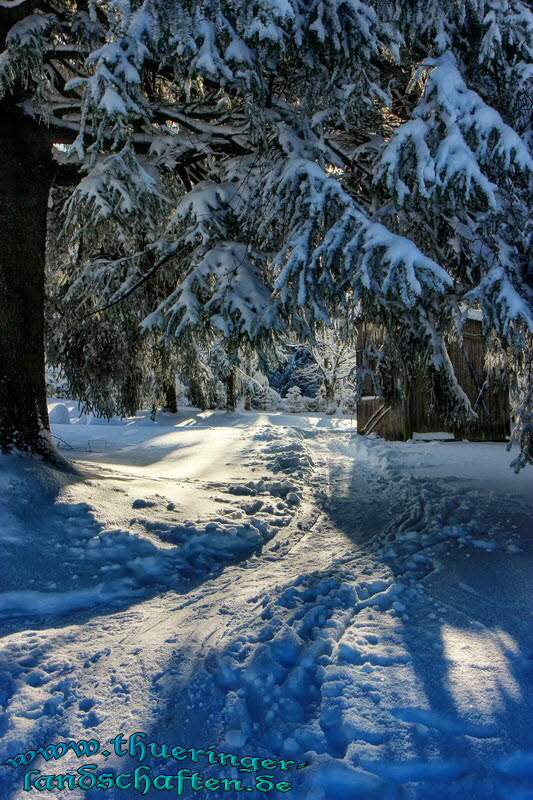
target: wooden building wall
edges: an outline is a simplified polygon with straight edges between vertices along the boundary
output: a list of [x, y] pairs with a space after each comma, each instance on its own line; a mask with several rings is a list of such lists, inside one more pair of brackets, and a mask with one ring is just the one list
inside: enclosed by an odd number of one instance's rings
[[[438, 413], [430, 408], [423, 378], [419, 377], [409, 387], [406, 400], [401, 406], [391, 409], [383, 415], [386, 407], [382, 400], [362, 397], [357, 410], [357, 423], [359, 432], [365, 432], [374, 416], [374, 421], [379, 420], [373, 428], [381, 437], [390, 440], [407, 440], [415, 433], [450, 432], [457, 439], [503, 441], [509, 433], [509, 420], [510, 414], [508, 390], [506, 386], [488, 386], [482, 394], [483, 402], [479, 402], [476, 408], [478, 419], [469, 425], [454, 427], [443, 423]], [[481, 330], [481, 322], [470, 319], [466, 322], [463, 332], [465, 354], [460, 345], [454, 343], [448, 351], [459, 383], [474, 406], [486, 377], [485, 361], [486, 345]], [[468, 363], [468, 359], [477, 379], [477, 386]]]
[[[394, 408], [390, 408], [372, 428], [379, 436], [387, 440], [396, 441], [403, 441], [410, 437], [406, 429], [406, 418], [404, 406]], [[363, 397], [359, 403], [357, 409], [357, 428], [358, 432], [365, 432], [368, 425], [373, 423], [380, 414], [388, 407], [382, 400], [369, 397]]]

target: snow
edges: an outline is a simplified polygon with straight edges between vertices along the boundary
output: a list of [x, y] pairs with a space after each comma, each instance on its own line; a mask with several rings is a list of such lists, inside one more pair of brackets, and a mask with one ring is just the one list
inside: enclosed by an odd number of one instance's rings
[[180, 287], [143, 321], [142, 325], [147, 328], [160, 323], [162, 311], [168, 316], [166, 327], [167, 331], [175, 329], [177, 336], [186, 329], [198, 327], [202, 330], [208, 325], [229, 337], [234, 331], [245, 332], [251, 337], [263, 326], [268, 328], [277, 324], [269, 310], [270, 292], [261, 279], [259, 271], [250, 259], [246, 247], [236, 242], [222, 242], [205, 254], [196, 265], [193, 260], [188, 274], [182, 281]]
[[412, 439], [415, 441], [421, 441], [444, 440], [454, 440], [454, 436], [453, 433], [447, 432], [439, 432], [423, 433], [413, 432]]
[[[38, 42], [39, 38], [47, 32], [51, 24], [51, 16], [40, 14], [30, 14], [12, 26], [9, 31], [7, 37], [7, 44], [14, 45], [20, 47], [26, 47], [33, 42]], [[10, 4], [10, 8], [17, 4]]]
[[[184, 778], [183, 795], [238, 797], [240, 786], [303, 800], [501, 798], [526, 799], [533, 769], [531, 595], [531, 481], [527, 470], [514, 476], [504, 444], [434, 441], [401, 443], [357, 436], [350, 420], [307, 414], [179, 411], [176, 415], [160, 413], [152, 423], [148, 414], [91, 429], [73, 401], [49, 402], [61, 422], [52, 426], [80, 473], [67, 478], [22, 456], [0, 458], [1, 651], [0, 656], [0, 784], [5, 800], [27, 797], [24, 782], [61, 774], [86, 775], [78, 789], [47, 785], [53, 800], [119, 798], [126, 794], [118, 786], [91, 788], [90, 773], [134, 773], [139, 766], [146, 779], [131, 796], [160, 797], [162, 785], [176, 793], [178, 770], [198, 771], [206, 788], [195, 792]], [[99, 741], [97, 752], [78, 757], [69, 742]], [[37, 750], [64, 742], [57, 755]]]
[[70, 425], [70, 413], [69, 409], [67, 405], [63, 403], [57, 403], [50, 408], [49, 413], [49, 419], [51, 424], [63, 424]]
[[[461, 194], [462, 189], [467, 198], [477, 188], [492, 208], [498, 210], [497, 186], [490, 181], [484, 171], [495, 159], [508, 171], [512, 167], [527, 173], [533, 171], [533, 161], [524, 143], [516, 132], [506, 124], [496, 110], [485, 103], [477, 93], [466, 86], [455, 57], [449, 49], [437, 58], [425, 59], [421, 70], [431, 67], [420, 102], [413, 112], [413, 118], [397, 128], [384, 150], [379, 175], [385, 179], [389, 189], [395, 192], [400, 206], [412, 189], [404, 182], [401, 168], [404, 152], [414, 151], [416, 183], [422, 197], [430, 197], [440, 187]], [[445, 132], [435, 153], [431, 151], [432, 134], [439, 125], [444, 125]], [[473, 141], [472, 149], [467, 142], [469, 139]]]

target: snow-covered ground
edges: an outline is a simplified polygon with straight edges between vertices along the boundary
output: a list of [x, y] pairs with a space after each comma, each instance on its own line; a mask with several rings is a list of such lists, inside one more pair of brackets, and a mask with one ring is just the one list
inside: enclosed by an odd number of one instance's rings
[[[91, 418], [78, 419], [74, 403], [52, 404], [53, 432], [72, 448], [63, 451], [77, 466], [80, 476], [64, 478], [21, 457], [0, 459], [0, 624], [3, 632], [0, 671], [0, 798], [14, 800], [34, 795], [62, 800], [175, 796], [233, 798], [246, 790], [295, 800], [420, 799], [526, 800], [533, 797], [532, 475], [526, 471], [515, 477], [503, 445], [448, 442], [389, 443], [356, 436], [351, 421], [310, 414], [191, 412], [103, 424]], [[34, 753], [43, 746], [94, 739], [100, 743], [97, 753], [56, 752]], [[158, 743], [145, 753], [140, 743]]]

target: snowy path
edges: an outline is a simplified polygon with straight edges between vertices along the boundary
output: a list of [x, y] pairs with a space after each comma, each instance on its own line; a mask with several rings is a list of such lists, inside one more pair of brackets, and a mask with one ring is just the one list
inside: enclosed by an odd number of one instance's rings
[[[118, 733], [146, 732], [149, 741], [265, 758], [292, 760], [295, 764], [249, 772], [200, 760], [145, 760], [151, 776], [175, 774], [179, 768], [197, 769], [204, 778], [238, 780], [251, 788], [258, 773], [291, 783], [290, 797], [308, 800], [355, 798], [528, 798], [533, 764], [533, 743], [528, 726], [532, 708], [531, 551], [525, 542], [532, 515], [527, 483], [491, 482], [483, 477], [483, 458], [478, 459], [474, 476], [457, 478], [462, 453], [427, 445], [399, 446], [355, 439], [349, 431], [322, 431], [303, 419], [295, 429], [235, 418], [237, 422], [138, 435], [140, 429], [116, 433], [117, 447], [83, 456], [91, 480], [70, 485], [51, 504], [37, 534], [62, 541], [61, 561], [30, 594], [8, 588], [0, 602], [6, 620], [0, 671], [4, 710], [0, 717], [3, 759], [46, 744], [93, 737], [106, 744]], [[132, 772], [139, 763], [124, 756], [74, 758], [70, 753], [47, 765], [43, 759], [0, 773], [8, 800], [23, 798], [22, 773], [34, 767], [46, 774], [72, 772], [89, 761], [105, 771]], [[59, 790], [43, 793], [58, 800], [130, 797], [118, 789]], [[184, 797], [238, 797], [235, 783], [230, 792], [184, 789]], [[87, 431], [71, 425], [70, 442], [81, 442]], [[153, 786], [147, 797], [162, 797], [162, 790]], [[66, 536], [76, 538], [73, 548], [64, 547]], [[39, 574], [32, 559], [27, 570]]]

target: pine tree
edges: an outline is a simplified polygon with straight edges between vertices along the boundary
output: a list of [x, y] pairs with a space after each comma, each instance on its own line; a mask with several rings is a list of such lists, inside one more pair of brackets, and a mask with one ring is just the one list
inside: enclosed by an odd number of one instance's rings
[[292, 413], [302, 413], [305, 409], [305, 403], [300, 388], [297, 386], [291, 386], [287, 392], [285, 400], [285, 406], [286, 410]]
[[[532, 224], [533, 14], [526, 3], [515, 0], [479, 0], [462, 3], [397, 4], [396, 13], [405, 26], [405, 42], [416, 66], [399, 109], [392, 107], [400, 122], [380, 148], [374, 163], [374, 187], [379, 190], [375, 201], [381, 220], [395, 231], [414, 240], [423, 251], [445, 267], [455, 283], [442, 305], [449, 333], [458, 337], [470, 306], [481, 309], [483, 329], [489, 344], [489, 368], [509, 367], [511, 385], [518, 389], [519, 405], [515, 438], [520, 443], [521, 454], [513, 464], [522, 466], [532, 459], [531, 440], [524, 434], [531, 411], [531, 372], [528, 363], [533, 342], [533, 273], [531, 267]], [[406, 334], [399, 329], [392, 339], [389, 328], [380, 366], [382, 374], [396, 361], [395, 350], [406, 350]], [[433, 379], [436, 397], [447, 404], [454, 403], [442, 381], [438, 360], [427, 370]], [[421, 43], [425, 46], [426, 55], [417, 54]], [[438, 16], [438, 7], [447, 12]]]
[[[301, 339], [310, 340], [345, 307], [386, 330], [389, 346], [381, 361], [391, 372], [406, 365], [414, 351], [433, 377], [438, 396], [451, 415], [473, 416], [471, 405], [454, 378], [445, 337], [459, 335], [466, 304], [482, 308], [486, 336], [496, 337], [512, 369], [518, 369], [533, 331], [531, 266], [531, 142], [533, 15], [522, 0], [242, 0], [113, 0], [109, 2], [52, 0], [39, 7], [2, 0], [0, 10], [5, 47], [0, 64], [4, 126], [1, 169], [12, 188], [19, 173], [35, 180], [25, 206], [18, 213], [14, 187], [3, 195], [3, 211], [20, 241], [28, 239], [30, 219], [40, 233], [33, 253], [27, 248], [9, 260], [13, 242], [2, 240], [2, 297], [23, 320], [19, 326], [6, 314], [0, 334], [10, 345], [2, 351], [0, 410], [2, 447], [40, 448], [40, 430], [46, 427], [42, 366], [42, 268], [47, 199], [54, 169], [78, 181], [65, 207], [70, 243], [63, 251], [62, 271], [78, 313], [99, 317], [127, 299], [143, 310], [141, 326], [166, 339], [176, 339], [194, 353], [223, 336], [231, 359], [247, 342], [266, 364], [287, 325]], [[51, 143], [70, 145], [59, 166], [51, 162]], [[23, 381], [25, 402], [17, 417], [11, 407]], [[136, 301], [150, 284], [149, 305]], [[22, 294], [22, 272], [34, 295]], [[25, 260], [19, 277], [14, 263]]]

